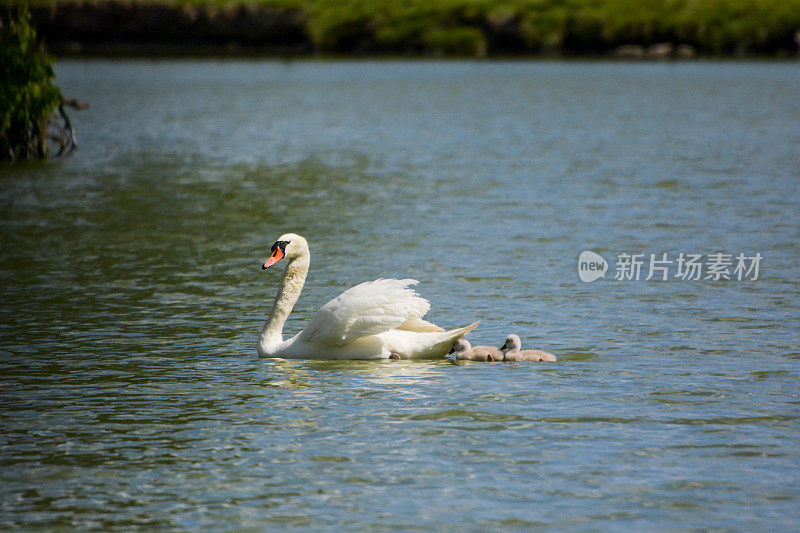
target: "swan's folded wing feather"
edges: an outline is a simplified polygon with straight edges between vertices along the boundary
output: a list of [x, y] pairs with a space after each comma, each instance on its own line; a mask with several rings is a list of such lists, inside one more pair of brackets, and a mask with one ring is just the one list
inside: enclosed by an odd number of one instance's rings
[[302, 334], [308, 341], [330, 343], [338, 345], [346, 344], [360, 337], [379, 334], [399, 327], [411, 319], [418, 319], [428, 312], [430, 305], [428, 301], [422, 298], [409, 286], [419, 282], [412, 279], [379, 279], [352, 287], [324, 305], [315, 313]]
[[414, 332], [442, 332], [446, 330], [432, 323], [417, 317], [410, 317], [399, 326], [396, 329]]

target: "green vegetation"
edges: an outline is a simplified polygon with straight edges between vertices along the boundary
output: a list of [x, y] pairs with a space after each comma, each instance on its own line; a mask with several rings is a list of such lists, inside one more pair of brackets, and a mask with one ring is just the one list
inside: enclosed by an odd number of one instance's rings
[[[219, 39], [230, 40], [242, 26], [240, 6], [248, 6], [250, 16], [261, 21], [272, 13], [291, 13], [296, 38], [307, 44], [309, 50], [326, 53], [372, 53], [480, 56], [486, 54], [605, 54], [625, 44], [650, 45], [665, 42], [688, 45], [702, 54], [724, 55], [765, 54], [794, 54], [797, 50], [794, 33], [800, 29], [800, 0], [386, 0], [378, 2], [371, 0], [186, 0], [130, 0], [126, 2], [83, 2], [79, 0], [33, 0], [32, 6], [71, 7], [65, 11], [101, 12], [103, 3], [118, 10], [137, 6], [193, 14], [180, 33], [181, 38], [198, 41], [214, 37], [217, 30]], [[114, 17], [106, 17], [93, 26], [94, 38], [100, 38], [105, 30], [113, 40], [116, 34], [107, 28]], [[197, 20], [204, 20], [211, 29], [197, 30]], [[172, 17], [169, 22], [174, 34], [180, 19]], [[250, 32], [245, 40], [258, 45], [259, 39]], [[54, 29], [47, 37], [51, 40], [60, 38]], [[122, 17], [130, 26], [137, 17]], [[224, 31], [219, 28], [227, 16], [229, 21]], [[276, 44], [273, 35], [261, 41]], [[142, 17], [152, 25], [157, 17]], [[14, 0], [0, 0], [0, 4], [13, 4]]]
[[453, 55], [479, 55], [485, 51], [537, 53], [547, 52], [598, 53], [629, 43], [648, 45], [662, 42], [685, 43], [709, 54], [733, 54], [746, 52], [773, 53], [779, 49], [794, 50], [793, 34], [800, 28], [800, 1], [794, 0], [441, 0], [420, 1], [392, 0], [381, 2], [357, 0], [341, 3], [334, 0], [283, 1], [272, 0], [270, 4], [299, 7], [308, 13], [308, 25], [313, 43], [320, 50], [333, 50], [352, 33], [346, 30], [354, 28], [369, 35], [378, 50], [400, 52], [424, 50]]
[[38, 50], [35, 33], [30, 24], [30, 14], [23, 8], [17, 20], [10, 18], [3, 22], [0, 31], [0, 160], [9, 159], [45, 157], [47, 153], [49, 116], [62, 102], [61, 92], [53, 83], [54, 75], [49, 58]]

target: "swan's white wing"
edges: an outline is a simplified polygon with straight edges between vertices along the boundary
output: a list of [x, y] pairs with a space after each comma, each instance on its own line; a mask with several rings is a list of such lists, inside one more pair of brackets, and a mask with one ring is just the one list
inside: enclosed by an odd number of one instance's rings
[[376, 335], [400, 326], [410, 319], [417, 319], [425, 315], [430, 308], [429, 302], [421, 297], [412, 289], [407, 287], [419, 282], [412, 279], [379, 279], [374, 281], [362, 283], [347, 290], [326, 304], [317, 311], [301, 334], [306, 342], [325, 343], [343, 345], [363, 336]]
[[417, 317], [410, 317], [395, 329], [414, 332], [444, 332], [444, 329], [434, 324]]

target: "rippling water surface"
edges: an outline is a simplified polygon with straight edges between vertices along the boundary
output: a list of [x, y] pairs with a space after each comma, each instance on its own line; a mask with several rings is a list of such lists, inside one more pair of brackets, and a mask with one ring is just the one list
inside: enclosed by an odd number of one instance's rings
[[[653, 529], [788, 530], [800, 527], [800, 361], [797, 269], [800, 249], [800, 70], [792, 63], [627, 64], [448, 62], [63, 62], [56, 70], [64, 94], [91, 102], [90, 110], [73, 114], [82, 148], [70, 159], [0, 168], [0, 428], [0, 527], [99, 529], [393, 529]], [[447, 328], [482, 320], [471, 340], [498, 346], [509, 331], [559, 356], [558, 363], [322, 362], [257, 359], [256, 337], [281, 275], [259, 269], [274, 238], [289, 230], [307, 236], [312, 250], [311, 274], [286, 331], [297, 332], [316, 308], [354, 283], [381, 277], [414, 277], [433, 306], [428, 318]], [[614, 281], [614, 258], [622, 253], [762, 253], [759, 280]], [[612, 262], [605, 280], [581, 283], [576, 258], [591, 249]]]

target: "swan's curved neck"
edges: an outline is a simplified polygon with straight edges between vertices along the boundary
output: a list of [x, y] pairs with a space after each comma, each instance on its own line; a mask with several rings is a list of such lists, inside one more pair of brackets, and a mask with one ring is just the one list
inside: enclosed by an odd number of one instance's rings
[[282, 341], [282, 330], [286, 321], [301, 293], [310, 264], [310, 254], [305, 254], [291, 260], [287, 265], [281, 284], [266, 322], [261, 332], [260, 345]]

